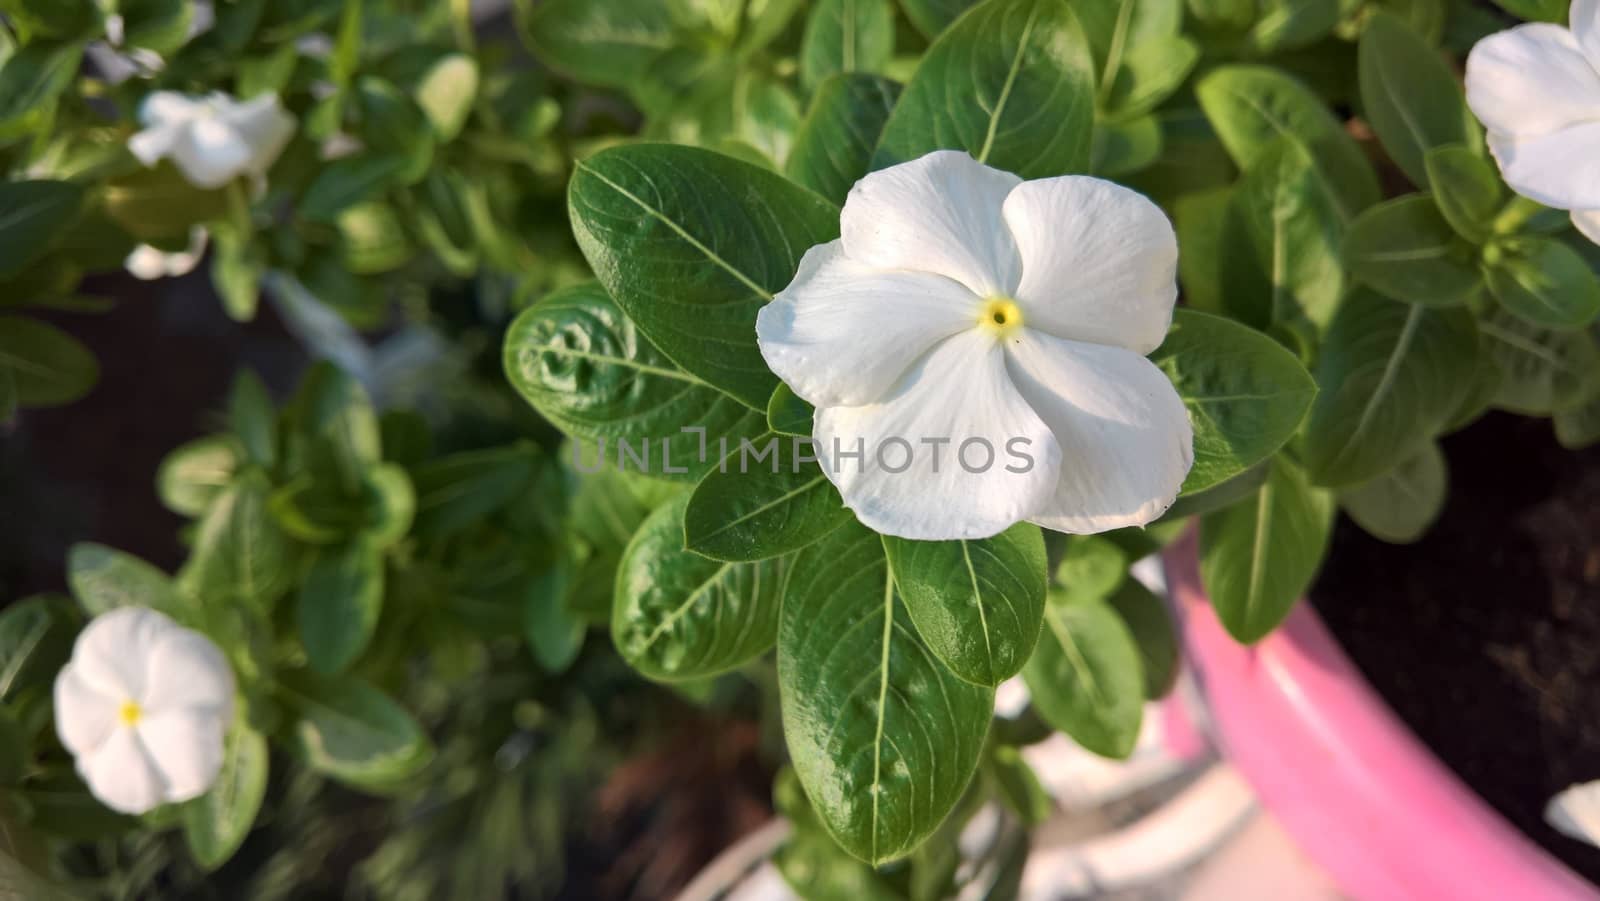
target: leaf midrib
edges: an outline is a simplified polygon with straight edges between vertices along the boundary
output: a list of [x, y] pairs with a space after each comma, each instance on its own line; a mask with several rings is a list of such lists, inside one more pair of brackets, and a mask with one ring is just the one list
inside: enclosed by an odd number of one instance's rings
[[1329, 462], [1327, 469], [1334, 469], [1361, 440], [1370, 424], [1374, 413], [1389, 393], [1397, 376], [1400, 364], [1409, 350], [1423, 314], [1423, 307], [1411, 306], [1407, 313], [1407, 317], [1393, 348], [1390, 353], [1379, 381], [1367, 403], [1363, 407], [1355, 427], [1349, 434], [1348, 438]]
[[994, 109], [990, 114], [984, 144], [975, 158], [980, 163], [986, 163], [997, 135], [998, 123], [1008, 103], [1010, 94], [1020, 70], [1027, 44], [1037, 20], [1039, 10], [1036, 4], [1030, 12], [1019, 39], [1011, 65]]

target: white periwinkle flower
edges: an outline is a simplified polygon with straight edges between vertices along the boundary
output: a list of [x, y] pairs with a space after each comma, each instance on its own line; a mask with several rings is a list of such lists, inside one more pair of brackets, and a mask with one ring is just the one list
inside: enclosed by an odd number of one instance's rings
[[191, 230], [189, 246], [183, 251], [167, 252], [148, 244], [141, 244], [132, 251], [125, 260], [125, 269], [140, 280], [154, 280], [162, 278], [183, 276], [194, 270], [203, 257], [208, 241], [208, 232], [202, 227], [197, 226]]
[[199, 98], [168, 91], [158, 91], [149, 96], [141, 107], [140, 118], [146, 128], [129, 138], [129, 149], [145, 166], [153, 166], [162, 159], [170, 157], [190, 183], [200, 188], [217, 188], [242, 175], [262, 177], [281, 153], [294, 131], [295, 121], [273, 94], [264, 94], [242, 103], [220, 92]]
[[1544, 811], [1544, 818], [1549, 825], [1566, 835], [1600, 847], [1600, 780], [1579, 784], [1574, 784], [1550, 799]]
[[1570, 8], [1570, 29], [1547, 23], [1529, 23], [1489, 36], [1475, 45], [1468, 57], [1465, 80], [1468, 105], [1488, 131], [1487, 142], [1506, 182], [1518, 193], [1547, 206], [1570, 211], [1573, 224], [1592, 241], [1600, 243], [1600, 0], [1574, 0]]
[[162, 613], [147, 608], [124, 607], [99, 615], [79, 635], [70, 660], [57, 677], [54, 694], [57, 731], [64, 746], [75, 756], [77, 769], [95, 796], [109, 807], [122, 813], [139, 814], [165, 803], [179, 803], [203, 795], [217, 778], [223, 758], [223, 738], [232, 716], [234, 677], [220, 649], [202, 634], [180, 626]]
[[1142, 195], [1095, 177], [1071, 176], [1028, 181], [980, 164], [963, 152], [942, 151], [865, 176], [850, 192], [841, 217], [841, 239], [809, 249], [795, 278], [758, 316], [758, 340], [768, 365], [816, 409], [814, 436], [824, 469], [863, 523], [885, 534], [927, 540], [987, 537], [1023, 520], [1061, 531], [1085, 533], [1148, 523], [1169, 507], [1192, 463], [1192, 431], [1185, 407], [1167, 377], [1144, 357], [1165, 339], [1176, 297], [1176, 239], [1167, 216]]

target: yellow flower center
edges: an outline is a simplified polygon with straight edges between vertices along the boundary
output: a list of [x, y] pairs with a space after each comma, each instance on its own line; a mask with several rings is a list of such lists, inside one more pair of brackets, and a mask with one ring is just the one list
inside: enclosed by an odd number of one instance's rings
[[1014, 299], [1004, 297], [992, 297], [984, 301], [979, 317], [979, 326], [1004, 336], [1023, 326], [1023, 316], [1020, 308]]
[[141, 705], [134, 701], [129, 700], [123, 703], [119, 711], [119, 718], [124, 725], [133, 726], [139, 722], [143, 715], [143, 711]]

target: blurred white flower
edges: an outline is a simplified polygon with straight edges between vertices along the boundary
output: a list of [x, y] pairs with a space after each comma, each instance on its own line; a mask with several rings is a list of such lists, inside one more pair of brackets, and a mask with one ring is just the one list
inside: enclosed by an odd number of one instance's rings
[[208, 232], [202, 227], [196, 226], [191, 230], [189, 247], [181, 252], [167, 252], [147, 244], [141, 244], [132, 251], [125, 260], [125, 268], [138, 279], [149, 280], [186, 275], [194, 269], [203, 257], [208, 241]]
[[244, 174], [262, 178], [293, 135], [295, 121], [273, 94], [264, 94], [243, 103], [219, 92], [201, 98], [160, 90], [147, 97], [139, 114], [146, 128], [130, 138], [128, 148], [145, 166], [153, 166], [162, 159], [170, 157], [191, 184], [203, 188], [217, 188]]
[[137, 815], [165, 803], [179, 803], [205, 794], [217, 777], [222, 761], [224, 736], [232, 717], [235, 679], [220, 649], [202, 634], [182, 627], [163, 614], [147, 608], [125, 607], [101, 614], [78, 637], [70, 661], [58, 675], [54, 690], [57, 731], [64, 746], [75, 756], [77, 769], [94, 795], [113, 810]]
[[331, 161], [351, 156], [361, 152], [365, 149], [365, 145], [360, 139], [345, 132], [335, 132], [324, 140], [319, 149], [319, 156], [324, 161]]
[[1600, 847], [1600, 780], [1579, 784], [1574, 784], [1549, 800], [1544, 812], [1544, 818], [1549, 825], [1568, 836]]
[[862, 522], [881, 533], [923, 540], [982, 538], [1025, 520], [1059, 531], [1086, 533], [1148, 523], [1170, 507], [1192, 463], [1192, 432], [1186, 409], [1166, 375], [1144, 357], [1165, 339], [1176, 297], [1177, 242], [1170, 221], [1152, 202], [1135, 192], [1095, 177], [1071, 176], [1031, 181], [982, 165], [963, 152], [941, 151], [868, 175], [852, 188], [841, 216], [841, 239], [808, 250], [792, 283], [760, 312], [756, 328], [762, 353], [774, 372], [817, 408], [813, 433], [824, 469]]
[[1519, 194], [1550, 207], [1570, 211], [1573, 224], [1592, 241], [1600, 244], [1600, 0], [1573, 0], [1570, 9], [1569, 28], [1547, 23], [1527, 23], [1482, 39], [1472, 49], [1467, 60], [1465, 81], [1468, 105], [1487, 130], [1487, 143], [1508, 185]]

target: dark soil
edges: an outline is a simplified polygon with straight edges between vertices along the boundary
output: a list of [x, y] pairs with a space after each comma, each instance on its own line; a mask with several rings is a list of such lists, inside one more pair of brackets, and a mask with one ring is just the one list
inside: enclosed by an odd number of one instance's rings
[[1312, 595], [1319, 613], [1376, 688], [1446, 764], [1524, 832], [1590, 880], [1600, 884], [1600, 850], [1563, 836], [1546, 825], [1541, 814], [1549, 797], [1575, 782], [1600, 779], [1600, 447], [1574, 453], [1557, 445], [1549, 423], [1496, 413], [1442, 442], [1450, 466], [1451, 496], [1443, 515], [1422, 541], [1406, 547], [1383, 544], [1342, 518], [1335, 532], [1330, 556]]

